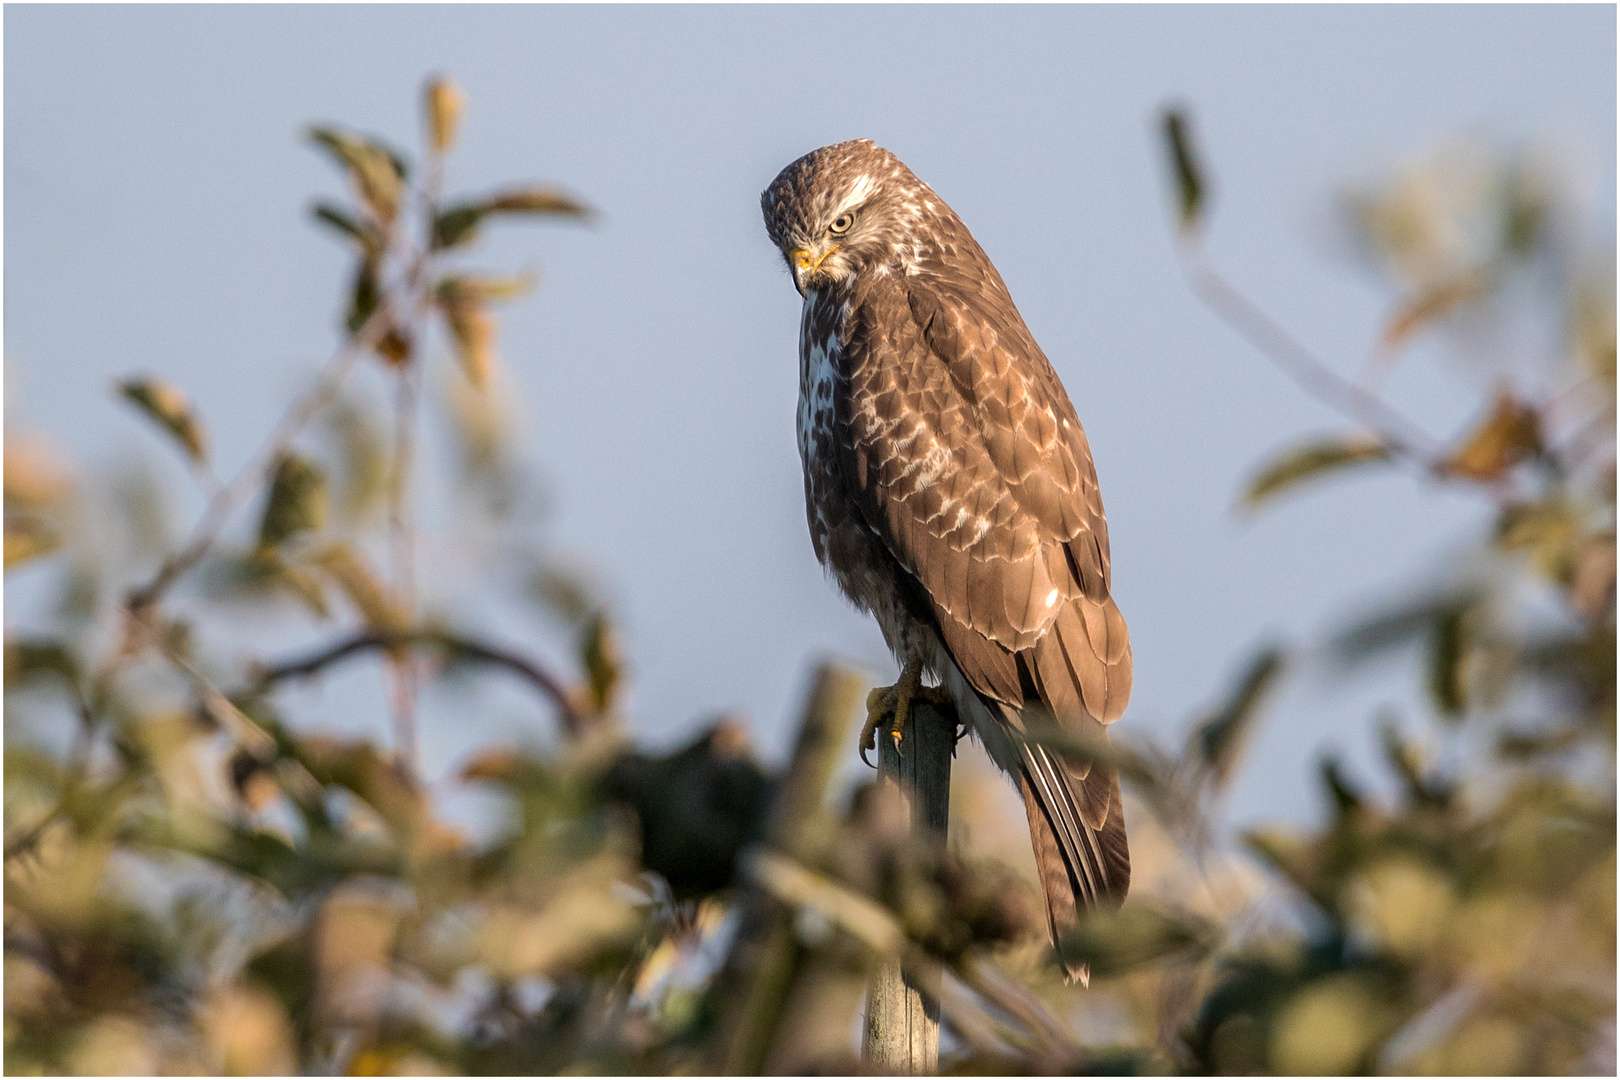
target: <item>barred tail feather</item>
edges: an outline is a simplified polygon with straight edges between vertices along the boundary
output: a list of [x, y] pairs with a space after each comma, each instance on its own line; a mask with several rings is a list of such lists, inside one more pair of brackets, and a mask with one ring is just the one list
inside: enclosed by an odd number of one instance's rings
[[[1085, 778], [1076, 778], [1042, 746], [1026, 744], [1021, 749], [1020, 789], [1023, 795], [1053, 943], [1057, 945], [1086, 909], [1119, 906], [1129, 889], [1130, 867], [1118, 776], [1113, 769], [1094, 766]], [[1100, 829], [1088, 824], [1081, 806], [1105, 808]], [[1090, 972], [1084, 964], [1065, 965], [1069, 978], [1088, 984]]]

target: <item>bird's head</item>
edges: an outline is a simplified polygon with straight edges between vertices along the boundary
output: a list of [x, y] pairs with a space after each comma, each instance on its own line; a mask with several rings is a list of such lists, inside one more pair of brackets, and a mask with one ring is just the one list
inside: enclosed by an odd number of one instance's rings
[[784, 257], [800, 294], [850, 282], [860, 273], [887, 268], [892, 271], [919, 255], [914, 237], [916, 223], [923, 212], [942, 206], [928, 189], [894, 155], [865, 139], [834, 144], [811, 152], [786, 167], [762, 194], [761, 201], [767, 232]]

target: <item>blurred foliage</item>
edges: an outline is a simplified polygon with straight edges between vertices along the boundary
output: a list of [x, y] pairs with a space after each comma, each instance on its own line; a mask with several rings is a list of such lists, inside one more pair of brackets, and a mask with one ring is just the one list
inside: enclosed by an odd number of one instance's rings
[[[1019, 862], [1024, 818], [1012, 789], [965, 746], [956, 772], [952, 844], [926, 843], [892, 788], [862, 783], [846, 799], [828, 789], [862, 688], [851, 674], [823, 668], [808, 690], [793, 759], [773, 773], [754, 761], [740, 720], [718, 719], [690, 744], [659, 752], [630, 745], [621, 728], [626, 662], [610, 615], [585, 576], [534, 547], [534, 516], [545, 504], [513, 445], [492, 309], [535, 283], [463, 266], [485, 224], [524, 216], [589, 217], [584, 204], [551, 188], [516, 184], [476, 198], [440, 192], [467, 101], [442, 78], [424, 90], [422, 160], [334, 125], [309, 132], [351, 184], [357, 204], [317, 203], [313, 216], [353, 253], [340, 349], [239, 474], [216, 481], [203, 420], [181, 390], [151, 376], [116, 387], [178, 450], [206, 508], [186, 535], [151, 474], [84, 471], [45, 438], [10, 424], [5, 451], [6, 564], [48, 585], [46, 611], [5, 632], [5, 1064], [10, 1073], [444, 1073], [856, 1071], [854, 1023], [870, 975], [894, 956], [934, 981], [944, 1009], [943, 1069], [961, 1072], [1612, 1072], [1615, 998], [1615, 343], [1613, 253], [1587, 251], [1554, 185], [1525, 158], [1447, 152], [1354, 195], [1350, 214], [1372, 264], [1397, 292], [1361, 386], [1370, 394], [1405, 347], [1424, 340], [1471, 344], [1467, 321], [1526, 304], [1551, 316], [1559, 365], [1516, 387], [1482, 377], [1478, 419], [1428, 453], [1379, 429], [1381, 413], [1282, 453], [1246, 489], [1256, 508], [1352, 463], [1411, 469], [1427, 484], [1479, 493], [1493, 518], [1474, 546], [1385, 610], [1370, 611], [1318, 650], [1349, 670], [1395, 649], [1411, 655], [1433, 722], [1380, 719], [1387, 799], [1330, 756], [1320, 768], [1325, 814], [1315, 829], [1259, 829], [1231, 844], [1221, 826], [1222, 801], [1276, 687], [1310, 650], [1262, 647], [1176, 748], [1120, 739], [1115, 752], [1130, 795], [1135, 891], [1123, 910], [1084, 923], [1061, 951], [1095, 973], [1090, 989], [1068, 986], [1046, 936], [1036, 884]], [[522, 680], [557, 726], [528, 744], [487, 746], [432, 786], [416, 767], [416, 698], [431, 678], [461, 716], [481, 707], [463, 673], [493, 669]], [[548, 613], [574, 644], [561, 670], [464, 626], [441, 594], [416, 595], [418, 548], [515, 604]], [[285, 688], [360, 657], [381, 661], [392, 743], [318, 733]], [[451, 424], [453, 528], [441, 543], [418, 544], [416, 412], [429, 365]], [[1183, 246], [1199, 243], [1209, 221], [1209, 183], [1183, 115], [1167, 126]], [[501, 808], [498, 828], [476, 837], [445, 816], [439, 797], [451, 786], [485, 791]], [[266, 626], [292, 627], [305, 651], [267, 657], [256, 644]], [[362, 362], [396, 392], [389, 416], [351, 378]]]

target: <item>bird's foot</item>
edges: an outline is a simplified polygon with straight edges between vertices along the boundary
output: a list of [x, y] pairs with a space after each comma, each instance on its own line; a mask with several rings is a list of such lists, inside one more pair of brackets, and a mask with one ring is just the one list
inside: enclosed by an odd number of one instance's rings
[[954, 705], [954, 700], [944, 687], [928, 687], [921, 684], [922, 670], [920, 663], [906, 666], [896, 684], [885, 687], [876, 687], [867, 697], [867, 717], [860, 736], [860, 755], [863, 762], [871, 766], [866, 753], [875, 749], [878, 729], [886, 727], [898, 753], [904, 729], [914, 703], [924, 702], [938, 706]]

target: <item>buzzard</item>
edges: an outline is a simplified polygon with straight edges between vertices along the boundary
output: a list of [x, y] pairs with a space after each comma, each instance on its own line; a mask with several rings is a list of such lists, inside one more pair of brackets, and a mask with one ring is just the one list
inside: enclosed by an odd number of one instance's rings
[[[896, 740], [914, 700], [947, 700], [1022, 791], [1054, 943], [1084, 909], [1119, 904], [1129, 887], [1129, 861], [1117, 771], [1102, 757], [1089, 757], [1075, 748], [1106, 746], [1106, 728], [1127, 706], [1132, 670], [1127, 628], [1111, 594], [1108, 535], [1093, 460], [1077, 414], [1056, 373], [1025, 325], [999, 274], [958, 216], [896, 157], [867, 139], [819, 148], [787, 166], [761, 195], [765, 224], [803, 298], [797, 426], [811, 538], [818, 559], [848, 599], [874, 616], [903, 673], [895, 686], [873, 691], [862, 741], [863, 758], [884, 719]], [[1038, 738], [1053, 725], [1065, 736], [1061, 753]]]

